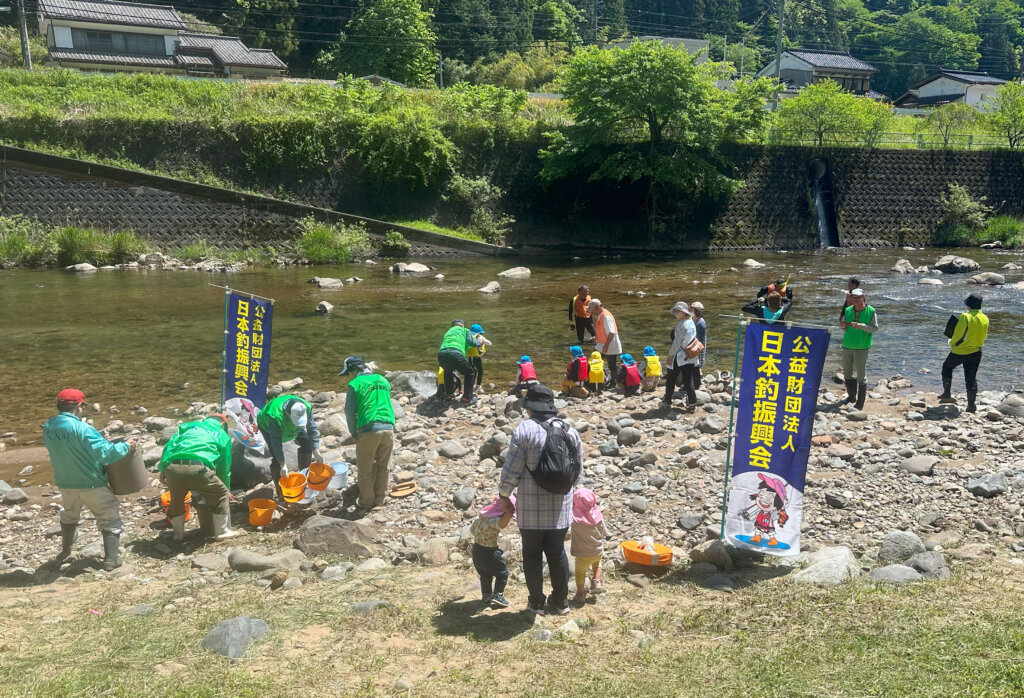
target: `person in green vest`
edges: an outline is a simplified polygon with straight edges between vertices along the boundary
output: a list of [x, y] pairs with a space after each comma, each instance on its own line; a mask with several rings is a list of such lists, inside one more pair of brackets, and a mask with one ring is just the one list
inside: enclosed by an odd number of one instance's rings
[[276, 493], [281, 497], [280, 482], [282, 466], [285, 462], [283, 444], [295, 440], [298, 446], [298, 470], [307, 469], [314, 458], [318, 462], [323, 461], [319, 452], [319, 433], [314, 420], [310, 403], [300, 397], [293, 395], [280, 395], [267, 403], [257, 416], [257, 425], [267, 444], [271, 454], [271, 473]]
[[[349, 433], [355, 438], [359, 493], [358, 508], [366, 510], [381, 506], [384, 502], [387, 491], [390, 461], [393, 449], [395, 417], [391, 399], [390, 383], [382, 376], [373, 373], [360, 356], [348, 356], [339, 375], [351, 376], [347, 389], [345, 412]], [[467, 378], [467, 391], [472, 389], [471, 378]]]
[[842, 363], [845, 383], [848, 393], [847, 404], [854, 404], [857, 410], [863, 409], [867, 391], [866, 366], [869, 350], [872, 345], [874, 335], [878, 328], [877, 313], [873, 307], [867, 304], [866, 296], [861, 288], [854, 288], [850, 293], [851, 305], [845, 307], [840, 325], [844, 330], [842, 349], [843, 354]]
[[955, 399], [951, 396], [952, 376], [954, 368], [963, 364], [967, 395], [967, 412], [976, 412], [977, 380], [977, 373], [982, 357], [982, 349], [987, 337], [989, 325], [989, 319], [981, 310], [983, 299], [980, 295], [971, 293], [965, 300], [968, 311], [961, 313], [949, 342], [950, 352], [942, 365], [941, 374], [944, 392], [940, 395], [940, 403], [955, 403]]
[[48, 452], [56, 484], [61, 493], [63, 508], [60, 514], [62, 549], [56, 561], [60, 564], [71, 555], [83, 507], [91, 512], [102, 536], [104, 551], [103, 569], [109, 571], [121, 566], [119, 551], [119, 540], [123, 527], [117, 499], [108, 485], [107, 466], [128, 455], [136, 445], [135, 439], [120, 443], [110, 443], [93, 427], [81, 419], [86, 399], [81, 391], [70, 388], [61, 391], [57, 398], [58, 415], [52, 417], [43, 425], [43, 442]]
[[184, 540], [186, 492], [193, 492], [193, 499], [197, 500], [196, 495], [201, 495], [203, 502], [201, 507], [197, 504], [201, 531], [212, 534], [216, 540], [223, 540], [237, 535], [230, 528], [230, 476], [232, 441], [227, 432], [227, 416], [222, 414], [212, 414], [203, 419], [183, 424], [165, 446], [157, 468], [171, 495], [167, 513], [172, 525], [174, 541]]
[[476, 374], [472, 364], [467, 357], [466, 351], [469, 346], [478, 347], [482, 344], [470, 331], [466, 329], [462, 320], [456, 318], [444, 336], [438, 354], [438, 364], [444, 369], [445, 393], [448, 400], [453, 393], [454, 375], [457, 371], [463, 378], [464, 392], [460, 402], [464, 406], [471, 406], [479, 402], [473, 395]]

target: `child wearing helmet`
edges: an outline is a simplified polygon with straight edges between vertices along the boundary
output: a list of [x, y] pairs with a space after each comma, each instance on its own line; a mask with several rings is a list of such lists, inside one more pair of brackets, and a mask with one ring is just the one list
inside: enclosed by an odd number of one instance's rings
[[561, 387], [564, 393], [577, 397], [588, 397], [588, 392], [586, 386], [589, 380], [589, 363], [581, 347], [573, 345], [570, 349], [572, 359], [562, 380]]
[[517, 363], [518, 366], [515, 386], [509, 393], [513, 395], [522, 395], [531, 388], [539, 384], [535, 368], [532, 361], [531, 357], [527, 355], [523, 355]]
[[603, 357], [599, 351], [593, 351], [590, 357], [589, 364], [589, 370], [588, 387], [591, 394], [598, 395], [602, 393], [605, 381], [605, 363]]
[[662, 369], [660, 359], [652, 346], [645, 346], [643, 352], [643, 357], [640, 366], [640, 371], [642, 378], [642, 392], [651, 392], [657, 389], [659, 384], [662, 373]]
[[484, 330], [480, 324], [472, 324], [470, 328], [470, 333], [474, 338], [480, 342], [480, 346], [468, 345], [465, 353], [474, 367], [476, 375], [475, 384], [477, 388], [482, 388], [482, 379], [484, 371], [482, 361], [482, 357], [485, 353], [488, 346], [492, 346], [492, 342], [484, 337]]
[[621, 365], [619, 368], [617, 379], [619, 383], [623, 385], [623, 391], [625, 396], [634, 396], [639, 393], [642, 382], [642, 378], [639, 369], [635, 360], [630, 354], [621, 354]]

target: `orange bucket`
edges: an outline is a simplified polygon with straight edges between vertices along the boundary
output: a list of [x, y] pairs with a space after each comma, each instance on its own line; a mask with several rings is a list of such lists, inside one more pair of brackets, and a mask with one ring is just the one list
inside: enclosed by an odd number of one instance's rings
[[296, 502], [301, 501], [304, 497], [307, 484], [307, 480], [306, 476], [299, 473], [289, 473], [280, 478], [279, 483], [284, 499], [289, 502]]
[[324, 491], [335, 474], [335, 470], [331, 466], [324, 463], [313, 463], [309, 466], [307, 478], [307, 485], [311, 490]]
[[271, 523], [276, 504], [273, 500], [267, 499], [253, 499], [248, 502], [249, 514], [249, 523], [253, 526], [265, 526]]
[[[191, 492], [187, 491], [185, 496], [184, 511], [185, 521], [189, 521], [191, 518]], [[160, 503], [166, 515], [170, 503], [171, 494], [168, 490], [162, 493], [160, 499]], [[167, 518], [168, 522], [170, 522], [170, 518]]]
[[671, 549], [658, 543], [654, 543], [654, 552], [641, 549], [641, 544], [637, 541], [625, 541], [619, 546], [622, 554], [626, 561], [642, 565], [656, 567], [665, 567], [671, 565], [673, 557]]

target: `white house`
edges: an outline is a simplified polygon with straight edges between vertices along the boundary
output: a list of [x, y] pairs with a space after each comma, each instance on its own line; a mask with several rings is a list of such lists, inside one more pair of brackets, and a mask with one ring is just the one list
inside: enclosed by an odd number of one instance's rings
[[148, 72], [243, 79], [278, 79], [286, 75], [287, 65], [269, 49], [249, 49], [238, 37], [191, 33], [173, 7], [111, 0], [38, 0], [39, 31], [46, 38], [51, 65], [89, 71]]
[[908, 91], [894, 103], [894, 111], [899, 114], [926, 114], [930, 109], [950, 103], [965, 103], [980, 110], [984, 102], [993, 98], [998, 87], [1007, 81], [991, 76], [984, 72], [944, 69], [939, 72], [911, 86]]
[[668, 37], [653, 35], [643, 35], [610, 44], [610, 46], [618, 48], [627, 48], [635, 41], [660, 41], [663, 45], [675, 48], [682, 46], [689, 54], [695, 56], [695, 63], [700, 64], [708, 60], [710, 44], [709, 40], [674, 37]]
[[[871, 77], [877, 70], [874, 66], [853, 57], [848, 53], [836, 51], [803, 49], [791, 49], [782, 52], [780, 80], [787, 86], [780, 98], [794, 97], [805, 85], [820, 83], [825, 80], [831, 80], [837, 83], [845, 90], [860, 96], [866, 96], [876, 100], [884, 99], [883, 95], [871, 89]], [[776, 62], [774, 58], [765, 68], [758, 72], [757, 77], [774, 77]]]

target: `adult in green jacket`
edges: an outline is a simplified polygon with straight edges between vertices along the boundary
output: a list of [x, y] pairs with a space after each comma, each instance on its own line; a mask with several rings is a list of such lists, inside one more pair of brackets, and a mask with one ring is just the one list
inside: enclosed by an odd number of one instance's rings
[[466, 348], [472, 346], [478, 347], [482, 344], [470, 331], [465, 328], [464, 323], [461, 319], [456, 319], [444, 336], [438, 354], [438, 363], [444, 370], [444, 381], [445, 395], [448, 399], [453, 393], [455, 372], [459, 373], [463, 377], [464, 391], [461, 403], [465, 406], [470, 406], [479, 402], [473, 395], [476, 374], [473, 366], [466, 354]]
[[[180, 541], [184, 538], [186, 492], [191, 491], [197, 504], [201, 531], [212, 534], [219, 541], [236, 535], [230, 528], [230, 477], [232, 441], [227, 432], [227, 417], [222, 414], [212, 414], [204, 419], [183, 424], [165, 446], [158, 467], [163, 482], [167, 485], [171, 495], [168, 511], [175, 540]], [[199, 506], [197, 495], [202, 496], [203, 504]]]
[[351, 376], [347, 389], [346, 404], [346, 419], [349, 432], [356, 439], [356, 455], [359, 493], [358, 508], [369, 509], [380, 506], [384, 503], [387, 492], [390, 461], [393, 449], [395, 417], [391, 399], [390, 384], [383, 376], [373, 373], [360, 356], [348, 356], [339, 375]]
[[983, 299], [980, 295], [971, 293], [965, 300], [968, 311], [961, 313], [949, 342], [950, 352], [942, 365], [941, 374], [943, 385], [943, 392], [940, 396], [940, 403], [955, 403], [955, 399], [951, 396], [952, 376], [954, 368], [963, 364], [967, 395], [967, 412], [976, 412], [976, 398], [978, 389], [977, 373], [982, 357], [982, 349], [987, 337], [989, 325], [989, 319], [981, 310]]
[[280, 483], [282, 465], [286, 462], [283, 444], [295, 440], [298, 446], [298, 470], [308, 468], [314, 457], [319, 463], [321, 459], [319, 451], [319, 433], [314, 420], [310, 403], [300, 397], [293, 395], [280, 395], [267, 403], [257, 416], [257, 425], [269, 448], [271, 455], [271, 473], [276, 491], [280, 497]]
[[866, 367], [869, 350], [872, 346], [874, 333], [879, 329], [876, 310], [867, 304], [866, 297], [862, 289], [853, 287], [849, 294], [850, 304], [843, 309], [840, 325], [844, 330], [842, 346], [842, 364], [845, 383], [848, 393], [847, 403], [854, 404], [857, 410], [863, 409], [867, 390]]
[[121, 566], [119, 551], [119, 540], [123, 527], [116, 498], [108, 485], [106, 467], [127, 455], [135, 446], [134, 438], [122, 443], [110, 443], [95, 428], [81, 420], [85, 402], [84, 394], [75, 388], [60, 391], [57, 400], [58, 415], [50, 418], [43, 426], [43, 442], [48, 451], [56, 485], [61, 491], [63, 506], [60, 516], [62, 539], [62, 550], [56, 561], [61, 562], [71, 556], [82, 509], [87, 508], [93, 515], [103, 538], [104, 552], [103, 568], [109, 571]]

